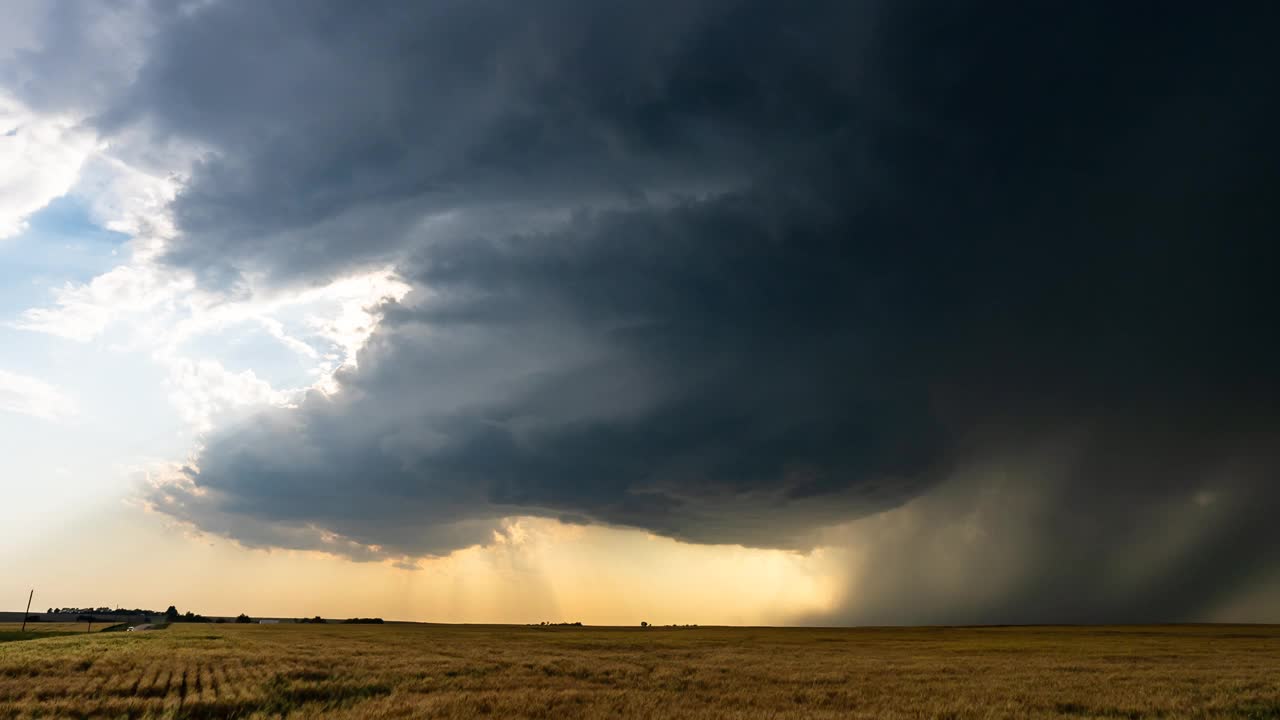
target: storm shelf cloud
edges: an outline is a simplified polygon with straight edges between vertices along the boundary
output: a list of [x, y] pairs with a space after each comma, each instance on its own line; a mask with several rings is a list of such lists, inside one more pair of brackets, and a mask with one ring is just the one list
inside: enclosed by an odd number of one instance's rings
[[[209, 293], [307, 287], [388, 265], [411, 290], [378, 306], [376, 327], [333, 393], [319, 392], [209, 433], [186, 472], [150, 491], [155, 509], [253, 546], [319, 549], [365, 560], [443, 555], [492, 540], [504, 517], [528, 515], [639, 529], [687, 542], [793, 549], [851, 547], [849, 601], [819, 622], [1197, 620], [1276, 580], [1279, 430], [1274, 296], [1280, 155], [1270, 18], [1205, 4], [976, 3], [551, 0], [537, 3], [209, 2], [177, 9], [135, 4], [148, 49], [121, 74], [102, 71], [90, 124], [99, 135], [187, 143], [202, 150], [170, 207], [177, 225], [160, 261], [193, 274]], [[72, 79], [63, 63], [37, 58], [21, 86], [31, 107], [56, 106]]]

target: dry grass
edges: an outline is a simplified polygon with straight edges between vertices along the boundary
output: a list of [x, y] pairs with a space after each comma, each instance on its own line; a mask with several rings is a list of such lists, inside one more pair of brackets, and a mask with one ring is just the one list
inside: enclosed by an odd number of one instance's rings
[[379, 626], [237, 625], [177, 625], [161, 632], [66, 636], [0, 644], [0, 718], [265, 718], [269, 717], [396, 718], [1037, 718], [1280, 718], [1280, 628], [1255, 626], [931, 629], [629, 629], [394, 625]]
[[[73, 632], [82, 633], [86, 631], [87, 623], [81, 622], [77, 623], [61, 622], [33, 622], [26, 624], [26, 632]], [[13, 622], [11, 623], [0, 623], [0, 632], [18, 632], [23, 623]], [[94, 622], [93, 627], [94, 633], [115, 623], [114, 622]]]
[[[0, 643], [73, 634], [83, 634], [87, 632], [88, 625], [84, 623], [27, 623], [24, 632], [22, 623], [0, 623]], [[96, 633], [112, 625], [112, 623], [95, 623], [92, 627], [92, 632]]]

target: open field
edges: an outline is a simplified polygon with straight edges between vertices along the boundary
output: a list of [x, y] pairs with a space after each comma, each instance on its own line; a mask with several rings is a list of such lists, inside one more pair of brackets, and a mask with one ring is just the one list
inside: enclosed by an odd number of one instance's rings
[[[84, 623], [28, 623], [24, 632], [22, 628], [22, 623], [0, 623], [0, 643], [65, 635], [86, 633], [88, 625]], [[96, 633], [110, 626], [112, 623], [95, 623], [92, 627], [92, 632]]]
[[400, 625], [199, 625], [175, 625], [164, 631], [63, 636], [0, 644], [0, 718], [98, 717], [117, 718], [329, 717], [338, 718], [1026, 718], [1280, 718], [1280, 626], [1196, 626], [1057, 628], [787, 629], [717, 628], [663, 629]]

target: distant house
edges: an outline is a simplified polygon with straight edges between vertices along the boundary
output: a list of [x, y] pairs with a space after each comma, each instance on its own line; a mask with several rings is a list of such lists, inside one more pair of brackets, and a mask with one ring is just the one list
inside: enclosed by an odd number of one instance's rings
[[275, 619], [263, 619], [258, 621], [259, 624], [279, 624], [281, 620]]

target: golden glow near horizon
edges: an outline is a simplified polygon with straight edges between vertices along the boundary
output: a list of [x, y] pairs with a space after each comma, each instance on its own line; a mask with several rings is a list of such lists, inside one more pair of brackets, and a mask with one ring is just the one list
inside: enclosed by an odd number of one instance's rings
[[388, 562], [359, 562], [315, 552], [246, 548], [220, 537], [196, 534], [131, 505], [113, 511], [68, 517], [27, 542], [7, 545], [0, 557], [0, 609], [15, 609], [18, 595], [35, 586], [37, 607], [89, 604], [162, 609], [169, 604], [207, 614], [293, 617], [319, 615], [330, 617], [373, 616], [404, 620], [475, 623], [583, 622], [589, 624], [782, 624], [829, 608], [839, 597], [839, 573], [832, 573], [822, 549], [807, 554], [730, 546], [690, 545], [640, 531], [594, 526], [574, 526], [539, 518], [512, 518], [492, 545], [461, 550], [447, 557], [422, 559], [419, 569], [405, 569]]

